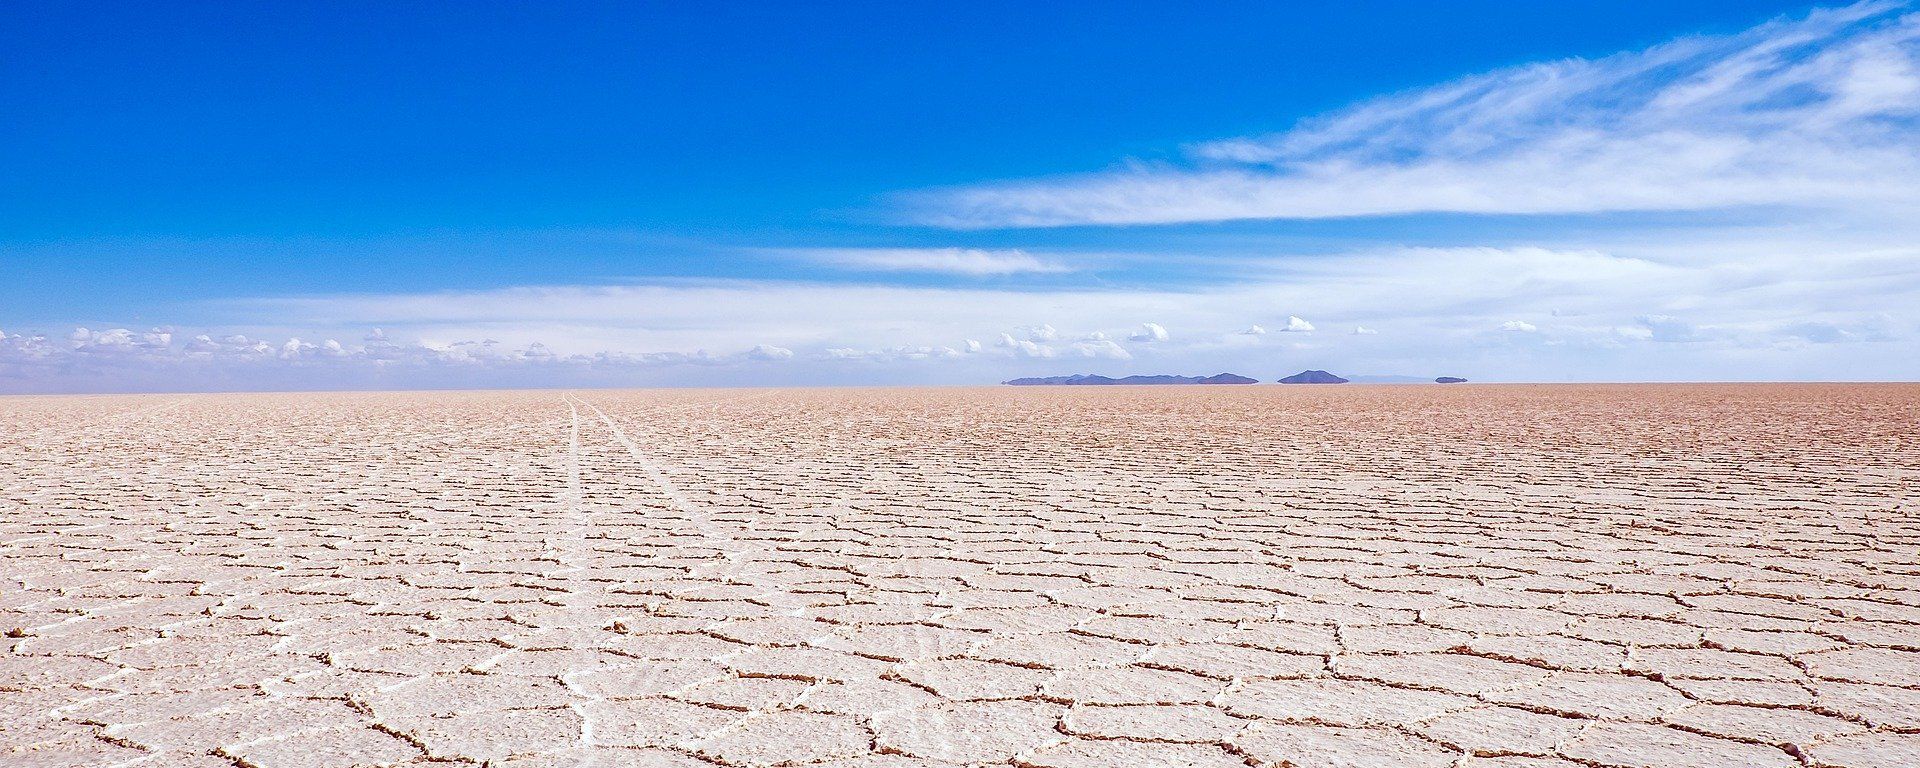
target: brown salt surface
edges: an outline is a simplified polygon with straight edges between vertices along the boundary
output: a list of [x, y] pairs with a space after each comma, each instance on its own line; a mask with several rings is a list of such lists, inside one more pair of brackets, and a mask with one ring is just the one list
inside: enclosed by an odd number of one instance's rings
[[1450, 387], [743, 390], [297, 394], [0, 398], [0, 766], [860, 766], [1472, 766], [1483, 768], [1746, 766], [1886, 767], [1920, 763], [1920, 385], [1463, 386]]

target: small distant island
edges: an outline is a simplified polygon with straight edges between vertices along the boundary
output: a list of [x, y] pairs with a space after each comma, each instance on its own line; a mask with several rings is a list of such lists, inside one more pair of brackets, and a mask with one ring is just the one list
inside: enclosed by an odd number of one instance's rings
[[1468, 380], [1464, 378], [1448, 376], [1441, 376], [1434, 379], [1435, 382], [1441, 384], [1449, 384], [1466, 383]]
[[1116, 379], [1098, 375], [1078, 375], [1018, 378], [1002, 382], [1007, 385], [1024, 386], [1068, 385], [1201, 385], [1256, 384], [1259, 380], [1230, 373], [1222, 373], [1207, 377], [1168, 375], [1134, 375]]
[[1294, 375], [1279, 379], [1277, 383], [1288, 384], [1340, 384], [1349, 383], [1348, 379], [1340, 377], [1323, 370], [1307, 370]]

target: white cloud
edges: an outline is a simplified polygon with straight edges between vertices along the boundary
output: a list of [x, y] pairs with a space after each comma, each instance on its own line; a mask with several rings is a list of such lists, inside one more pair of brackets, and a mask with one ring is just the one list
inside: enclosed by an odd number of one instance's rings
[[861, 360], [875, 362], [895, 362], [899, 361], [947, 359], [960, 357], [963, 353], [950, 347], [902, 345], [885, 349], [859, 349], [840, 347], [827, 349], [819, 356], [823, 359], [838, 360]]
[[1239, 332], [1244, 335], [1252, 335], [1254, 336], [1263, 335], [1267, 333], [1266, 329], [1258, 324], [1255, 324], [1244, 330]]
[[1141, 324], [1141, 329], [1130, 337], [1131, 341], [1152, 343], [1169, 341], [1170, 336], [1167, 330], [1159, 324], [1148, 322]]
[[1634, 328], [1645, 330], [1645, 338], [1652, 341], [1671, 342], [1693, 342], [1705, 340], [1702, 332], [1691, 324], [1676, 317], [1660, 314], [1641, 316]]
[[1297, 316], [1289, 316], [1286, 325], [1282, 330], [1284, 332], [1303, 333], [1312, 332], [1316, 329], [1309, 321]]
[[1129, 360], [1133, 357], [1131, 353], [1118, 344], [1108, 339], [1102, 338], [1077, 342], [1073, 348], [1083, 357], [1119, 360]]
[[78, 352], [99, 353], [122, 350], [166, 348], [171, 342], [172, 334], [164, 329], [156, 329], [142, 333], [136, 333], [124, 328], [118, 328], [102, 331], [93, 331], [84, 327], [77, 327], [67, 337], [70, 348]]
[[733, 355], [605, 352], [558, 357], [539, 342], [516, 348], [492, 340], [462, 341], [441, 345], [391, 341], [381, 332], [369, 333], [360, 346], [328, 339], [316, 344], [295, 337], [276, 343], [239, 334], [199, 334], [181, 341], [168, 331], [134, 332], [120, 327], [99, 332], [78, 327], [58, 341], [46, 335], [0, 335], [0, 391], [162, 391], [186, 389], [335, 388], [342, 387], [546, 384], [590, 381], [604, 375], [630, 376], [636, 371], [687, 365], [725, 365], [762, 356], [777, 356], [781, 350], [769, 348]]
[[1056, 260], [1041, 258], [1019, 249], [994, 250], [950, 247], [946, 248], [816, 248], [776, 249], [769, 252], [852, 270], [899, 272], [922, 272], [972, 276], [993, 276], [1022, 274], [1071, 272], [1072, 268]]
[[1019, 357], [1034, 358], [1051, 358], [1055, 356], [1055, 351], [1049, 346], [1041, 344], [1029, 339], [1017, 339], [1006, 333], [1001, 333], [997, 347], [1010, 350]]
[[[1275, 261], [1233, 283], [1177, 289], [1095, 288], [1028, 290], [747, 281], [694, 281], [618, 286], [544, 286], [481, 291], [265, 298], [209, 305], [203, 311], [227, 319], [191, 329], [30, 331], [13, 324], [0, 344], [0, 390], [453, 386], [985, 382], [1026, 374], [1058, 373], [1063, 360], [1126, 361], [1103, 342], [1147, 316], [1184, 333], [1126, 351], [1152, 361], [1151, 371], [1116, 365], [1109, 373], [1241, 370], [1258, 363], [1256, 336], [1245, 335], [1247, 307], [1293, 306], [1395, 330], [1375, 337], [1284, 334], [1312, 341], [1315, 368], [1438, 376], [1472, 364], [1476, 379], [1819, 378], [1910, 379], [1920, 375], [1920, 249], [1910, 227], [1877, 229], [1870, 237], [1772, 227], [1747, 231], [1672, 232], [1604, 248], [1384, 248]], [[1040, 313], [1055, 319], [1054, 341], [1038, 342], [1023, 321]], [[787, 349], [793, 357], [774, 366], [753, 358], [755, 347]], [[996, 340], [950, 356], [940, 350], [957, 339]], [[835, 356], [890, 363], [847, 372]], [[1509, 322], [1527, 323], [1533, 334], [1500, 331]], [[280, 355], [294, 337], [301, 340], [289, 359]]]
[[1840, 344], [1854, 342], [1890, 342], [1899, 338], [1896, 328], [1897, 323], [1890, 315], [1880, 314], [1852, 321], [1817, 320], [1789, 323], [1776, 327], [1773, 331], [1779, 339], [1790, 343], [1805, 342], [1819, 344]]
[[1531, 214], [1639, 210], [1698, 210], [1736, 206], [1775, 205], [1892, 209], [1908, 216], [1920, 207], [1920, 15], [1898, 4], [1872, 2], [1774, 21], [1734, 35], [1687, 37], [1655, 47], [1593, 60], [1571, 59], [1509, 68], [1366, 102], [1310, 120], [1276, 136], [1224, 140], [1194, 147], [1190, 164], [1135, 165], [1111, 172], [913, 193], [902, 197], [906, 217], [917, 222], [960, 228], [1159, 223], [1260, 218], [1315, 218], [1434, 212]]
[[[1750, 208], [1707, 215], [1557, 219], [1449, 218], [1442, 227], [1363, 233], [1341, 253], [1247, 255], [1201, 228], [1155, 231], [1160, 243], [1191, 235], [1195, 251], [1240, 270], [1224, 277], [1167, 254], [1150, 269], [1067, 283], [1065, 278], [910, 286], [769, 280], [686, 280], [611, 286], [525, 286], [492, 290], [260, 298], [191, 307], [179, 330], [105, 317], [0, 335], [0, 390], [287, 386], [464, 386], [680, 383], [841, 383], [910, 370], [927, 383], [1001, 381], [1012, 370], [1043, 372], [1090, 358], [1118, 372], [1132, 353], [1164, 372], [1238, 370], [1278, 347], [1311, 348], [1316, 368], [1439, 375], [1474, 366], [1474, 378], [1920, 378], [1920, 146], [1920, 16], [1901, 4], [1871, 3], [1766, 24], [1735, 35], [1690, 37], [1641, 51], [1513, 67], [1355, 104], [1273, 135], [1197, 144], [1181, 162], [912, 195], [908, 211], [916, 220], [961, 228], [1362, 216], [1432, 211], [1509, 214]], [[1015, 248], [818, 248], [761, 252], [864, 272], [991, 276], [1048, 275], [1089, 263], [1089, 254], [1038, 254]], [[1305, 318], [1247, 328], [1248, 307], [1289, 307], [1358, 324], [1349, 335], [1312, 334]], [[85, 243], [0, 247], [0, 259], [86, 259]], [[163, 247], [235, 258], [271, 243], [159, 243]], [[1474, 246], [1408, 247], [1384, 237], [1427, 237]], [[517, 245], [530, 255], [578, 238], [537, 238]], [[414, 240], [373, 249], [396, 257], [423, 247]], [[154, 242], [112, 246], [151, 258]], [[304, 255], [368, 251], [336, 243]], [[1105, 265], [1146, 261], [1108, 250]], [[1072, 237], [1098, 248], [1098, 231]], [[1262, 331], [1295, 331], [1281, 344]], [[1107, 240], [1137, 242], [1137, 229]], [[861, 377], [832, 377], [857, 365]]]

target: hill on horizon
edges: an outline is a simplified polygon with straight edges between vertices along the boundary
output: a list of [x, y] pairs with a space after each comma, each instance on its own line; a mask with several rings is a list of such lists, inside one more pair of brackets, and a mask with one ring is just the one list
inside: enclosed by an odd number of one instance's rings
[[1279, 379], [1277, 383], [1288, 384], [1340, 384], [1349, 383], [1348, 379], [1340, 377], [1323, 370], [1306, 370], [1294, 375]]

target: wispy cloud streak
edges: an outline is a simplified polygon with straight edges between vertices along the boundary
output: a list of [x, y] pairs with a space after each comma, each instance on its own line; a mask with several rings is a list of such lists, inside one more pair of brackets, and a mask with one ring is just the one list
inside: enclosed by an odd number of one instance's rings
[[934, 273], [967, 276], [990, 276], [1070, 272], [1074, 269], [1056, 260], [1044, 259], [1019, 249], [1000, 249], [996, 250], [949, 247], [945, 248], [805, 248], [776, 250], [771, 252], [844, 269], [861, 271]]
[[1719, 230], [1695, 240], [1614, 248], [1384, 248], [1270, 262], [1230, 284], [1185, 290], [1087, 287], [1032, 290], [768, 281], [680, 281], [648, 285], [527, 287], [482, 291], [265, 298], [218, 308], [246, 320], [216, 328], [0, 332], [0, 391], [190, 388], [468, 386], [672, 383], [755, 384], [865, 380], [975, 383], [1031, 373], [1220, 371], [1284, 373], [1306, 367], [1426, 374], [1467, 371], [1482, 379], [1911, 378], [1920, 372], [1920, 319], [1910, 310], [1920, 292], [1920, 250], [1767, 229], [1739, 238]]
[[1304, 122], [1279, 135], [1218, 141], [1191, 147], [1189, 163], [1135, 166], [1108, 172], [908, 193], [899, 200], [907, 220], [961, 228], [1141, 224], [1274, 218], [1318, 218], [1435, 212], [1529, 214], [1702, 209], [1764, 205], [1920, 209], [1920, 16], [1903, 4], [1865, 3], [1774, 21], [1734, 35], [1683, 38], [1656, 47], [1594, 60], [1573, 59], [1509, 68], [1374, 100]]

